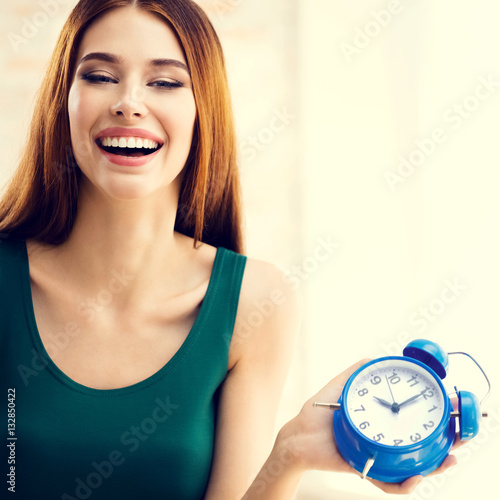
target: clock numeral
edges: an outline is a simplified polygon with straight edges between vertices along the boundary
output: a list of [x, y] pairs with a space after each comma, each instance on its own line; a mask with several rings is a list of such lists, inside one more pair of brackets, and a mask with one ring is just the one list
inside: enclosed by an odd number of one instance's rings
[[355, 412], [360, 411], [365, 411], [365, 409], [363, 405], [359, 405], [362, 407], [358, 409], [354, 409]]
[[379, 441], [384, 438], [384, 435], [381, 433], [377, 434], [377, 435], [373, 437], [373, 440], [378, 442]]
[[399, 439], [394, 439], [394, 446], [397, 446], [403, 442], [403, 440]]
[[371, 383], [374, 385], [376, 385], [380, 383], [381, 382], [381, 378], [379, 376], [375, 376], [371, 379]]
[[358, 426], [363, 430], [370, 426], [369, 422], [365, 421], [366, 422], [363, 422]]
[[406, 381], [410, 384], [410, 387], [412, 387], [420, 383], [416, 376], [412, 376], [409, 380]]
[[364, 388], [364, 389], [359, 390], [357, 394], [360, 396], [363, 396], [368, 393], [368, 389]]
[[429, 421], [429, 423], [427, 424], [423, 424], [424, 429], [427, 430], [431, 428], [435, 425], [433, 421]]
[[421, 393], [425, 400], [426, 400], [434, 396], [434, 392], [431, 388], [427, 387], [426, 387]]
[[387, 377], [389, 381], [393, 384], [396, 384], [400, 382], [401, 380], [401, 378], [396, 374], [395, 370], [391, 376]]
[[430, 412], [431, 412], [439, 408], [435, 405], [434, 404], [432, 408], [427, 411]]
[[421, 439], [421, 435], [418, 433], [417, 432], [414, 436], [410, 436], [410, 438], [412, 442], [416, 442], [420, 440]]

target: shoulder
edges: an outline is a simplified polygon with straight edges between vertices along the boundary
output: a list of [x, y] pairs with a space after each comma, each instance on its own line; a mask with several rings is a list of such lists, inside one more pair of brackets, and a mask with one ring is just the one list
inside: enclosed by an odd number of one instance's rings
[[19, 250], [24, 248], [26, 244], [26, 241], [21, 239], [16, 239], [12, 238], [7, 235], [0, 233], [0, 251], [2, 254], [5, 253], [19, 252]]
[[240, 312], [255, 310], [261, 301], [269, 301], [277, 306], [286, 304], [291, 305], [290, 302], [298, 302], [299, 298], [286, 275], [278, 267], [271, 263], [251, 258], [247, 258], [243, 280], [240, 301]]
[[279, 354], [280, 349], [286, 351], [293, 344], [298, 333], [301, 318], [302, 306], [302, 301], [300, 296], [284, 273], [276, 266], [270, 263], [255, 259], [247, 258], [241, 288], [240, 297], [230, 353], [230, 358], [234, 363], [244, 357], [252, 357], [257, 356], [264, 358]]
[[12, 239], [7, 237], [3, 237], [0, 233], [0, 265], [2, 267], [11, 265], [15, 261], [24, 258], [25, 252], [25, 241], [23, 240]]

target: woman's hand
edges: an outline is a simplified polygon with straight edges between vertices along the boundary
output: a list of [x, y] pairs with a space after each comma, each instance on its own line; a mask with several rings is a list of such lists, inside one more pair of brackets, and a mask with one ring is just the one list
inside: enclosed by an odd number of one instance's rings
[[[357, 471], [344, 461], [337, 449], [332, 428], [332, 410], [313, 406], [314, 402], [334, 403], [338, 400], [345, 384], [352, 373], [369, 360], [365, 359], [351, 366], [332, 380], [315, 395], [306, 402], [299, 414], [282, 428], [278, 436], [277, 443], [289, 452], [294, 467], [298, 470], [304, 471], [313, 469], [318, 470], [353, 473], [359, 475]], [[410, 478], [401, 483], [387, 483], [369, 478], [366, 478], [379, 488], [388, 493], [397, 494], [410, 494], [424, 478], [419, 475]], [[431, 475], [439, 474], [456, 464], [456, 458], [450, 454]], [[460, 445], [460, 441], [456, 441], [455, 447]]]

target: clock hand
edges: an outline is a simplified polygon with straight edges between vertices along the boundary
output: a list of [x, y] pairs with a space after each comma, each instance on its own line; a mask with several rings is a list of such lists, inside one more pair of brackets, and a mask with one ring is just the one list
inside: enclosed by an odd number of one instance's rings
[[392, 391], [389, 381], [387, 377], [387, 375], [385, 376], [390, 392], [393, 403], [394, 404], [396, 404]]
[[394, 403], [387, 402], [386, 400], [374, 396], [374, 398], [384, 406], [388, 407], [389, 408], [395, 413], [399, 413], [399, 404], [394, 402]]
[[387, 407], [392, 408], [392, 403], [386, 401], [386, 400], [379, 398], [375, 396], [373, 396], [375, 400], [376, 400], [383, 405]]
[[401, 403], [399, 403], [399, 407], [400, 407], [416, 399], [422, 395], [421, 393], [418, 394], [406, 400]]

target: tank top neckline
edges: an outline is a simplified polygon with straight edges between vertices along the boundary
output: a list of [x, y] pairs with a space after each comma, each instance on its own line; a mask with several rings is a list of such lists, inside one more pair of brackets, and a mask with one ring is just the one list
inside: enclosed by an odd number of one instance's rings
[[29, 261], [26, 242], [24, 240], [23, 249], [22, 290], [24, 298], [26, 316], [32, 341], [36, 350], [41, 356], [45, 366], [59, 382], [65, 385], [72, 390], [92, 396], [102, 397], [121, 396], [145, 389], [161, 381], [168, 373], [177, 368], [188, 354], [191, 348], [198, 338], [209, 315], [214, 299], [217, 294], [217, 288], [225, 249], [221, 247], [217, 248], [206, 292], [195, 320], [188, 334], [179, 348], [174, 354], [157, 372], [138, 382], [124, 387], [109, 389], [101, 389], [93, 388], [77, 382], [63, 372], [51, 358], [43, 343], [37, 326], [32, 295], [29, 268]]

